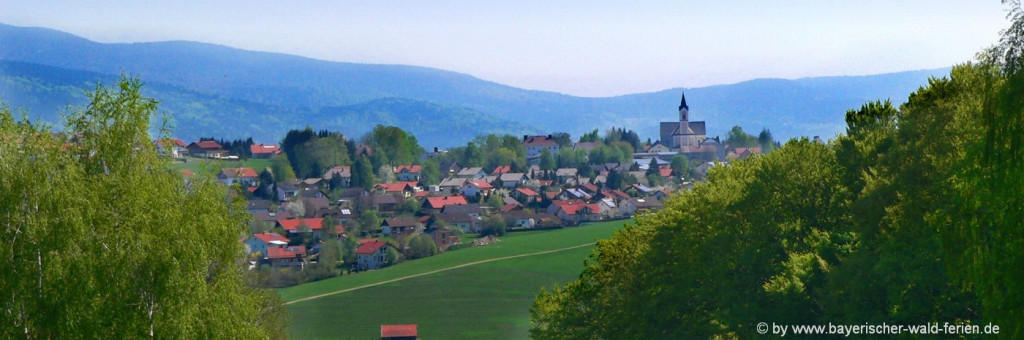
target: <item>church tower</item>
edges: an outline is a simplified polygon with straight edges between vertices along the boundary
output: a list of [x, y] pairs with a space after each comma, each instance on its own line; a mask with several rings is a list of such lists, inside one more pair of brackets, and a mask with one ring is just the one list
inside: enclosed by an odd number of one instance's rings
[[679, 126], [678, 133], [681, 135], [679, 143], [677, 145], [681, 147], [686, 146], [688, 147], [691, 146], [690, 139], [692, 132], [689, 127], [688, 106], [686, 102], [685, 96], [685, 92], [683, 92], [681, 98], [681, 102], [679, 108]]

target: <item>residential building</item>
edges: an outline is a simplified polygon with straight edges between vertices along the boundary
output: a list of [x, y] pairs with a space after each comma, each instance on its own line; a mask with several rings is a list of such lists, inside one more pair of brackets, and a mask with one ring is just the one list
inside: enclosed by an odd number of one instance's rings
[[270, 158], [281, 153], [280, 145], [276, 144], [254, 144], [250, 146], [250, 151], [253, 158], [264, 158], [262, 159]]
[[323, 180], [329, 183], [336, 177], [337, 177], [336, 183], [341, 184], [338, 186], [345, 188], [350, 187], [351, 183], [351, 166], [345, 165], [338, 165], [340, 166], [335, 166], [327, 170], [322, 176]]
[[226, 156], [227, 152], [217, 141], [208, 140], [191, 143], [186, 147], [190, 156], [201, 158], [220, 158]]
[[389, 218], [383, 220], [381, 223], [381, 233], [386, 236], [413, 232], [417, 227], [417, 221], [414, 217], [408, 216], [401, 217]]
[[249, 254], [257, 254], [260, 259], [268, 257], [268, 248], [282, 248], [288, 246], [289, 240], [285, 237], [276, 233], [259, 233], [251, 235], [244, 242], [247, 248]]
[[355, 251], [357, 258], [356, 270], [361, 270], [378, 269], [388, 264], [386, 256], [388, 249], [388, 244], [384, 241], [377, 239], [363, 239]]
[[399, 165], [394, 171], [397, 181], [408, 182], [417, 182], [421, 180], [420, 174], [422, 170], [422, 165]]
[[219, 181], [229, 186], [239, 182], [244, 187], [256, 186], [259, 178], [259, 176], [254, 169], [247, 167], [241, 167], [237, 168], [222, 168], [217, 177]]
[[526, 159], [531, 164], [538, 164], [541, 152], [544, 149], [548, 149], [553, 156], [557, 154], [559, 150], [559, 146], [552, 136], [553, 135], [541, 136], [534, 136], [524, 135], [522, 144], [526, 152]]

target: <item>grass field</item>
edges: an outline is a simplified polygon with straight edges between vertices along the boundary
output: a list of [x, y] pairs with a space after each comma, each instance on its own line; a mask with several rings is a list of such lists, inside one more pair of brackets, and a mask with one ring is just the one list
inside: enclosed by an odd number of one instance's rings
[[[425, 339], [520, 339], [528, 337], [529, 309], [533, 299], [541, 288], [562, 284], [578, 277], [584, 261], [593, 247], [588, 246], [568, 250], [483, 263], [299, 302], [287, 305], [291, 318], [290, 332], [297, 338], [366, 339], [379, 338], [379, 325], [383, 323], [414, 323], [419, 325], [420, 336]], [[559, 230], [509, 234], [498, 244], [460, 250], [429, 258], [404, 263], [393, 267], [286, 288], [278, 291], [285, 302], [451, 267], [482, 260], [558, 249], [587, 244], [609, 236], [623, 225], [622, 220]]]
[[268, 159], [262, 159], [252, 158], [245, 160], [227, 160], [205, 159], [189, 157], [186, 157], [187, 162], [175, 162], [174, 165], [177, 169], [188, 169], [197, 173], [203, 168], [204, 164], [214, 171], [218, 171], [222, 168], [241, 167], [248, 167], [252, 168], [258, 173], [262, 172], [265, 168], [270, 167], [271, 163]]

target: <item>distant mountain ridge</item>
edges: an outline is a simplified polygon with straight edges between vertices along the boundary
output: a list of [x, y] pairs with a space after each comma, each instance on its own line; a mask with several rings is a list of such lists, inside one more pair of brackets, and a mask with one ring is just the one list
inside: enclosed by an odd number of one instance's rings
[[[229, 138], [252, 136], [260, 140], [276, 140], [289, 129], [305, 127], [336, 129], [357, 137], [375, 123], [392, 123], [407, 130], [424, 132], [420, 142], [426, 146], [460, 146], [475, 135], [489, 132], [524, 133], [565, 131], [576, 135], [596, 128], [625, 127], [637, 130], [644, 137], [657, 138], [658, 121], [675, 119], [680, 88], [648, 93], [602, 98], [589, 98], [516, 88], [449, 71], [405, 65], [377, 65], [331, 62], [282, 54], [248, 51], [217, 45], [182, 41], [122, 44], [102, 44], [59, 31], [42, 28], [23, 28], [0, 24], [1, 98], [10, 105], [28, 107], [33, 115], [52, 119], [57, 116], [35, 111], [83, 101], [71, 88], [88, 89], [97, 79], [109, 83], [123, 72], [140, 76], [148, 85], [147, 93], [162, 101], [164, 110], [175, 114], [176, 134], [188, 139], [213, 135]], [[897, 103], [903, 102], [911, 91], [927, 82], [927, 77], [948, 75], [948, 68], [870, 76], [806, 78], [793, 80], [759, 79], [735, 84], [686, 89], [693, 119], [707, 121], [709, 135], [723, 134], [734, 124], [754, 133], [767, 126], [778, 139], [804, 135], [831, 136], [843, 130], [843, 113], [870, 100], [890, 98]]]

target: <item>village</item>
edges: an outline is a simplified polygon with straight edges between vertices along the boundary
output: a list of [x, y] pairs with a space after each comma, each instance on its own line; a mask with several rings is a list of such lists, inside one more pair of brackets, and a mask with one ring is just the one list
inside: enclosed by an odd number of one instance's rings
[[[267, 286], [286, 286], [337, 275], [342, 271], [355, 272], [378, 268], [465, 247], [499, 241], [495, 238], [510, 232], [579, 226], [589, 222], [632, 218], [638, 214], [661, 209], [666, 198], [703, 180], [711, 168], [762, 153], [773, 144], [735, 147], [706, 136], [704, 121], [689, 121], [689, 108], [683, 95], [679, 108], [679, 121], [660, 123], [660, 140], [641, 143], [633, 131], [612, 129], [621, 136], [631, 135], [638, 147], [620, 140], [614, 145], [627, 152], [616, 157], [604, 157], [611, 139], [597, 137], [597, 130], [567, 144], [567, 135], [524, 135], [518, 142], [521, 154], [517, 160], [491, 166], [465, 166], [436, 147], [408, 164], [384, 164], [371, 183], [356, 185], [354, 164], [331, 164], [318, 176], [276, 181], [271, 168], [233, 167], [219, 169], [215, 179], [245, 196], [252, 219], [249, 232], [241, 238], [248, 254], [249, 269], [266, 271]], [[283, 153], [281, 145], [248, 143], [248, 153], [234, 154], [214, 139], [186, 143], [179, 139], [157, 141], [159, 154], [181, 160], [193, 159], [236, 160], [241, 158], [274, 159]], [[440, 172], [435, 180], [427, 181], [424, 174], [428, 163]], [[385, 151], [358, 144], [354, 148], [365, 154]], [[186, 181], [197, 175], [190, 169], [181, 170]], [[582, 157], [574, 162], [563, 161], [567, 154]], [[600, 157], [613, 162], [592, 162]], [[317, 267], [316, 274], [303, 273]]]

